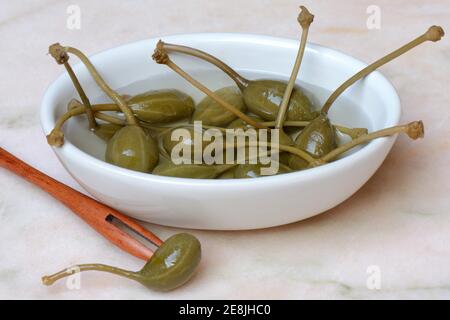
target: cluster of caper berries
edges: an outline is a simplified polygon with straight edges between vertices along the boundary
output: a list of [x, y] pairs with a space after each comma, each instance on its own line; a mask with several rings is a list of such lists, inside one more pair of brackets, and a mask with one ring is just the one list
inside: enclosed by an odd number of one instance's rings
[[[68, 111], [58, 120], [54, 129], [47, 137], [49, 144], [58, 147], [64, 143], [63, 125], [70, 117], [86, 114], [90, 129], [107, 143], [105, 158], [108, 163], [132, 170], [159, 175], [185, 178], [222, 179], [258, 177], [264, 164], [251, 162], [249, 157], [244, 164], [174, 163], [170, 156], [172, 150], [179, 141], [172, 141], [172, 132], [181, 127], [194, 133], [194, 121], [201, 121], [204, 128], [214, 128], [223, 132], [227, 129], [279, 129], [279, 144], [264, 142], [271, 151], [279, 154], [279, 174], [312, 168], [334, 160], [343, 153], [356, 146], [377, 138], [405, 132], [412, 139], [423, 137], [423, 125], [420, 120], [370, 133], [364, 128], [348, 128], [330, 122], [327, 114], [334, 101], [350, 86], [381, 66], [426, 41], [439, 41], [444, 35], [443, 28], [433, 25], [422, 35], [366, 67], [347, 80], [333, 92], [323, 106], [314, 106], [301, 87], [295, 84], [300, 68], [310, 27], [315, 17], [302, 5], [298, 20], [302, 30], [299, 49], [289, 81], [266, 79], [248, 80], [217, 58], [205, 52], [185, 46], [159, 41], [152, 58], [158, 63], [166, 65], [207, 96], [196, 105], [189, 95], [174, 89], [151, 91], [132, 97], [122, 96], [109, 87], [86, 56], [77, 49], [56, 44], [51, 46], [49, 51], [59, 64], [64, 64], [81, 99], [70, 101]], [[192, 77], [168, 57], [172, 51], [201, 59], [219, 68], [236, 83], [236, 87], [228, 87], [212, 91]], [[91, 105], [68, 62], [70, 54], [74, 54], [83, 62], [98, 85], [111, 99], [113, 103]], [[339, 145], [337, 132], [351, 137], [350, 142]], [[195, 144], [190, 138], [181, 142], [193, 149]], [[119, 117], [111, 112], [120, 112], [124, 117]], [[209, 143], [203, 142], [204, 149]]]

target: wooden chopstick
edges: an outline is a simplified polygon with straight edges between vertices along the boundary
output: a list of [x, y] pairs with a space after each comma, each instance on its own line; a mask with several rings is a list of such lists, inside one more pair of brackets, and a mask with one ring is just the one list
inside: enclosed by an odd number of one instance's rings
[[98, 232], [121, 249], [139, 258], [147, 261], [152, 256], [153, 251], [137, 240], [108, 221], [111, 216], [151, 242], [158, 247], [162, 244], [162, 240], [148, 230], [143, 227], [134, 220], [111, 208], [85, 195], [37, 170], [14, 156], [0, 147], [0, 166], [7, 169], [24, 178], [44, 190], [69, 208], [82, 219]]

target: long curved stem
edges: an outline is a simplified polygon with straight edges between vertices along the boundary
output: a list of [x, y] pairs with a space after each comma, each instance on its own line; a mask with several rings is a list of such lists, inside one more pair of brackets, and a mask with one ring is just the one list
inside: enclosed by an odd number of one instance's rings
[[348, 79], [333, 92], [325, 103], [322, 108], [322, 112], [327, 113], [334, 102], [346, 89], [352, 85], [357, 81], [362, 78], [366, 76], [378, 68], [410, 50], [415, 47], [427, 41], [431, 41], [435, 42], [440, 40], [444, 36], [444, 32], [442, 28], [438, 26], [431, 26], [424, 34], [420, 36], [403, 46], [371, 64], [366, 67]]
[[113, 124], [124, 126], [126, 125], [125, 121], [117, 117], [107, 114], [106, 114], [99, 111], [95, 113], [95, 116], [96, 118], [110, 123]]
[[[331, 125], [337, 130], [349, 136], [353, 139], [368, 133], [368, 132], [367, 128], [351, 128], [335, 124]], [[311, 122], [309, 121], [285, 121], [283, 126], [290, 127], [305, 127]], [[267, 122], [262, 122], [260, 123], [269, 127], [274, 127], [275, 125], [275, 121], [271, 121]]]
[[[253, 147], [262, 146], [291, 153], [300, 157], [305, 160], [309, 163], [316, 161], [310, 154], [305, 151], [292, 146], [285, 145], [281, 144], [274, 144], [276, 143], [258, 141], [257, 143], [247, 142], [246, 141], [245, 146]], [[189, 127], [196, 126], [193, 124], [181, 124], [183, 125], [178, 125], [174, 127], [166, 127], [166, 131], [163, 131], [159, 134], [162, 135], [177, 127]], [[230, 129], [217, 127], [207, 126], [202, 127], [208, 128], [217, 129], [221, 131], [221, 132], [225, 132]], [[233, 148], [235, 147], [233, 144]]]
[[97, 124], [94, 116], [93, 113], [90, 102], [83, 89], [73, 70], [68, 62], [67, 61], [64, 65], [71, 79], [83, 103], [86, 107], [85, 109], [89, 124], [89, 128], [94, 131], [97, 126]]
[[[335, 129], [349, 136], [353, 139], [368, 133], [368, 128], [351, 128], [335, 124], [331, 124]], [[283, 126], [292, 127], [306, 127], [311, 121], [285, 121]], [[189, 123], [185, 124], [165, 125], [159, 127], [151, 126], [151, 128], [156, 129], [172, 129], [182, 127], [193, 127], [196, 125]], [[202, 125], [203, 128], [210, 129], [217, 129], [225, 133], [229, 128], [220, 127], [214, 126]], [[275, 127], [275, 121], [268, 121], [266, 122], [261, 122], [259, 123], [268, 127]], [[141, 126], [146, 126], [147, 123], [145, 121], [141, 121]], [[104, 115], [104, 120], [110, 122], [106, 117], [108, 115]], [[101, 119], [98, 115], [97, 118]], [[121, 124], [120, 122], [115, 124]], [[249, 128], [252, 126], [248, 126]]]
[[[65, 122], [71, 118], [75, 116], [80, 115], [84, 113], [86, 108], [82, 105], [80, 106], [71, 108], [56, 121], [55, 126], [51, 132], [47, 136], [47, 141], [51, 146], [60, 147], [64, 144], [64, 135], [61, 129]], [[92, 112], [93, 110], [94, 116], [97, 112], [104, 111], [120, 111], [119, 107], [114, 104], [103, 104], [101, 105], [96, 105], [92, 107]]]
[[294, 88], [298, 73], [300, 68], [306, 45], [308, 34], [309, 28], [314, 19], [314, 15], [311, 14], [305, 6], [301, 6], [301, 11], [299, 15], [298, 20], [302, 28], [302, 32], [300, 44], [298, 52], [291, 75], [289, 80], [280, 106], [278, 112], [275, 124], [275, 128], [280, 129], [283, 127], [283, 124], [290, 100], [292, 92]]
[[255, 121], [247, 115], [229, 103], [194, 79], [177, 65], [172, 61], [170, 59], [164, 49], [160, 47], [156, 47], [154, 55], [153, 53], [153, 58], [157, 63], [166, 65], [178, 74], [185, 79], [195, 87], [207, 95], [212, 99], [218, 103], [223, 107], [244, 121], [256, 128], [266, 128], [266, 127]]
[[233, 69], [222, 61], [215, 57], [203, 51], [193, 48], [186, 46], [178, 45], [174, 44], [166, 43], [160, 40], [158, 46], [162, 48], [168, 52], [175, 52], [182, 53], [188, 55], [193, 56], [208, 62], [214, 65], [220, 69], [224, 72], [234, 81], [241, 91], [248, 86], [249, 80], [243, 77], [239, 74]]
[[[305, 160], [309, 163], [311, 163], [315, 160], [310, 154], [305, 151], [292, 146], [285, 145], [279, 144], [278, 147], [279, 150], [283, 151], [288, 152], [297, 156]], [[270, 147], [277, 147], [272, 144], [273, 143], [268, 143], [266, 144]]]
[[342, 133], [347, 135], [351, 137], [353, 139], [355, 139], [361, 136], [368, 134], [368, 129], [366, 128], [350, 128], [338, 125], [334, 125], [332, 124], [333, 127]]
[[[71, 118], [85, 113], [86, 109], [84, 105], [78, 102], [71, 102], [72, 105], [67, 112], [60, 117], [56, 122], [55, 126], [51, 133], [47, 136], [48, 144], [55, 146], [61, 146], [64, 140], [64, 136], [62, 130], [63, 125]], [[123, 126], [127, 124], [123, 120], [108, 114], [101, 113], [105, 111], [120, 111], [119, 107], [115, 104], [99, 104], [91, 106], [94, 114], [95, 118], [111, 123]], [[334, 124], [333, 126], [338, 130], [354, 139], [367, 133], [367, 128], [350, 128]], [[162, 129], [170, 130], [179, 127], [191, 127], [195, 124], [185, 124], [165, 125], [158, 127], [148, 124], [144, 121], [139, 121], [140, 125], [149, 129], [155, 130]], [[311, 122], [307, 121], [286, 121], [284, 126], [301, 127], [305, 127]], [[209, 129], [218, 129], [225, 133], [228, 128], [203, 125], [204, 128]], [[269, 122], [261, 122], [260, 124], [269, 127], [273, 127], [275, 124], [274, 120]]]
[[[89, 107], [92, 111], [95, 118], [114, 124], [125, 126], [126, 122], [122, 119], [115, 116], [98, 111], [100, 109], [109, 109], [111, 106], [111, 110], [106, 110], [109, 111], [120, 111], [120, 109], [114, 104], [98, 104], [97, 106], [96, 104], [96, 109], [95, 114], [92, 108], [92, 106]], [[87, 107], [79, 101], [75, 99], [73, 99], [69, 102], [68, 107], [68, 111], [70, 111], [77, 108], [84, 108], [86, 109]]]
[[93, 130], [97, 127], [97, 125], [91, 106], [91, 104], [80, 83], [75, 73], [69, 63], [69, 55], [63, 51], [62, 47], [58, 44], [54, 44], [49, 47], [49, 54], [55, 59], [58, 64], [63, 64], [73, 84], [83, 103], [86, 107], [85, 111], [88, 119], [90, 129]]
[[73, 54], [78, 57], [81, 61], [86, 67], [97, 84], [117, 105], [124, 114], [126, 118], [127, 124], [132, 125], [138, 125], [138, 122], [133, 113], [125, 101], [122, 96], [112, 89], [109, 86], [100, 75], [94, 66], [86, 56], [79, 50], [75, 48], [71, 47], [62, 47], [65, 52]]
[[[65, 122], [69, 119], [75, 116], [83, 114], [85, 111], [85, 107], [86, 106], [82, 105], [81, 106], [73, 108], [64, 114], [56, 121], [54, 129], [61, 129]], [[100, 104], [92, 106], [92, 109], [95, 115], [97, 112], [106, 111], [120, 111], [120, 109], [114, 104]]]
[[[250, 142], [245, 142], [245, 145], [240, 146], [243, 147], [267, 147], [272, 149], [271, 152], [283, 151], [288, 152], [297, 156], [303, 159], [309, 163], [311, 165], [317, 160], [305, 151], [291, 146], [280, 144], [276, 144], [269, 142], [264, 142], [260, 141], [256, 142], [252, 142], [248, 141]], [[227, 149], [232, 148], [236, 148], [236, 146], [232, 146], [224, 148]]]
[[[284, 124], [284, 126], [290, 127], [288, 126], [295, 127], [305, 127], [311, 122], [309, 121], [285, 121]], [[269, 127], [275, 127], [275, 121], [263, 121], [265, 122], [262, 122], [260, 123]]]
[[415, 121], [408, 124], [396, 126], [384, 129], [371, 133], [361, 136], [333, 150], [321, 158], [312, 162], [313, 166], [320, 165], [328, 162], [335, 159], [336, 157], [349, 150], [361, 144], [377, 138], [389, 136], [399, 133], [405, 133], [412, 139], [423, 138], [424, 134], [424, 127], [422, 121]]
[[259, 141], [255, 143], [251, 142], [247, 142], [245, 146], [254, 147], [262, 146], [264, 147], [268, 147], [291, 153], [303, 159], [309, 163], [309, 164], [313, 164], [317, 159], [313, 158], [310, 154], [305, 151], [292, 146], [285, 145], [281, 144], [276, 144], [269, 142], [265, 142]]
[[[75, 116], [82, 115], [85, 111], [85, 106], [73, 99], [67, 112], [65, 113], [56, 121], [55, 126], [51, 132], [47, 136], [47, 140], [49, 144], [53, 146], [58, 147], [62, 146], [64, 142], [64, 135], [62, 131], [63, 125], [71, 118]], [[92, 106], [92, 110], [94, 114], [95, 118], [114, 124], [125, 126], [126, 122], [121, 119], [111, 115], [103, 113], [101, 112], [108, 111], [121, 111], [119, 107], [115, 104], [98, 104]], [[158, 130], [158, 128], [144, 121], [139, 121], [139, 125], [148, 129], [153, 130]], [[215, 127], [205, 126], [203, 127], [209, 128], [213, 128]], [[167, 126], [164, 128], [172, 128]], [[181, 126], [178, 123], [177, 126]]]
[[51, 285], [58, 280], [72, 275], [76, 272], [95, 271], [107, 272], [134, 280], [139, 281], [138, 273], [102, 264], [82, 264], [80, 265], [76, 265], [72, 267], [62, 270], [52, 275], [42, 277], [42, 281], [44, 285], [50, 286]]

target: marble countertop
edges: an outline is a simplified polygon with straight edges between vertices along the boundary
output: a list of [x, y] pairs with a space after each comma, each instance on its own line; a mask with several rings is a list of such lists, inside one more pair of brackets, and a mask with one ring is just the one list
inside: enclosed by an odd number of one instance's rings
[[[92, 230], [66, 208], [42, 191], [0, 168], [0, 298], [65, 299], [196, 299], [205, 298], [266, 299], [357, 298], [369, 299], [388, 298], [429, 299], [450, 297], [450, 116], [450, 46], [448, 36], [436, 44], [426, 44], [380, 70], [393, 82], [402, 99], [404, 122], [422, 118], [426, 127], [426, 139], [414, 142], [401, 136], [383, 165], [365, 186], [341, 205], [316, 217], [286, 226], [256, 231], [228, 232], [192, 231], [203, 243], [203, 258], [199, 272], [189, 284], [173, 292], [163, 294], [150, 291], [139, 285], [108, 274], [83, 274], [80, 289], [69, 289], [63, 282], [46, 288], [40, 282], [41, 276], [76, 263], [97, 262], [138, 270], [143, 263], [117, 249]], [[369, 62], [420, 34], [431, 24], [441, 25], [450, 33], [450, 1], [376, 0], [381, 16], [381, 29], [367, 29], [368, 7], [373, 1], [350, 0], [335, 2], [326, 1], [250, 0], [212, 1], [208, 0], [180, 1], [109, 1], [107, 8], [104, 1], [1, 0], [0, 8], [0, 146], [53, 177], [81, 191], [80, 187], [65, 171], [46, 142], [39, 123], [39, 105], [45, 89], [62, 71], [46, 54], [48, 45], [58, 41], [78, 46], [90, 54], [125, 43], [151, 37], [190, 32], [243, 32], [298, 38], [299, 30], [296, 20], [298, 4], [304, 4], [317, 16], [309, 34], [311, 41], [338, 49]], [[81, 10], [81, 29], [67, 29], [68, 5], [77, 4]], [[148, 228], [164, 238], [180, 230], [147, 224]]]

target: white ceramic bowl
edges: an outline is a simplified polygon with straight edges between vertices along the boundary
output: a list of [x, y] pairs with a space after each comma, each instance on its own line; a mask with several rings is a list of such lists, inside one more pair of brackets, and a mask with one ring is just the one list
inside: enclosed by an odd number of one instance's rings
[[[103, 161], [105, 146], [102, 141], [88, 131], [84, 117], [70, 120], [65, 129], [66, 141], [63, 147], [53, 149], [69, 173], [96, 199], [135, 218], [159, 224], [185, 228], [231, 230], [264, 228], [298, 221], [323, 212], [337, 205], [355, 193], [373, 174], [382, 163], [397, 137], [380, 138], [339, 160], [317, 168], [282, 175], [252, 179], [226, 180], [200, 180], [165, 177], [135, 172], [111, 165]], [[293, 40], [246, 34], [190, 34], [164, 37], [163, 41], [193, 46], [217, 56], [251, 78], [288, 78], [298, 49], [298, 42]], [[203, 96], [166, 66], [155, 64], [150, 57], [158, 39], [151, 39], [118, 47], [93, 56], [92, 61], [113, 88], [122, 88], [119, 92], [134, 94], [146, 90], [172, 87], [189, 92], [197, 101]], [[398, 124], [400, 113], [399, 99], [392, 85], [380, 73], [375, 72], [351, 87], [336, 103], [329, 114], [333, 122], [356, 127], [366, 126], [372, 131]], [[313, 99], [319, 106], [327, 97], [326, 91], [331, 91], [366, 64], [342, 53], [315, 44], [308, 44], [299, 77], [305, 87], [317, 95]], [[77, 96], [67, 74], [62, 74], [48, 89], [42, 102], [41, 119], [44, 132], [49, 133], [54, 126], [56, 118], [65, 111], [67, 102]], [[174, 60], [213, 89], [233, 83], [226, 76], [210, 65], [194, 58], [173, 54]], [[101, 93], [82, 65], [76, 65], [74, 69], [90, 97], [100, 97]]]

